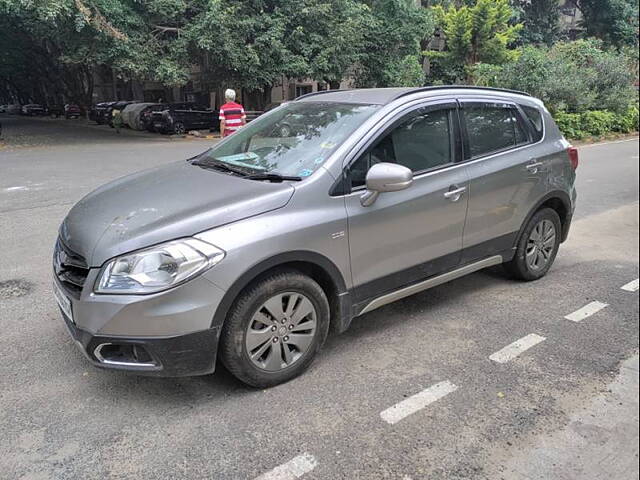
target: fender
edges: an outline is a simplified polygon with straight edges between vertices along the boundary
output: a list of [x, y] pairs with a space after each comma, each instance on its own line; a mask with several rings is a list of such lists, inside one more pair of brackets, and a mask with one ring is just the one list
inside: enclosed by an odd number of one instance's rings
[[515, 250], [521, 239], [523, 232], [530, 220], [543, 204], [551, 199], [558, 198], [562, 203], [567, 213], [564, 219], [561, 218], [562, 226], [562, 232], [561, 243], [565, 241], [567, 238], [569, 231], [570, 224], [572, 219], [573, 211], [570, 197], [567, 193], [561, 190], [555, 190], [546, 194], [537, 201], [534, 207], [530, 210], [522, 224], [518, 233], [513, 249]]
[[245, 287], [262, 274], [273, 268], [292, 262], [302, 262], [313, 265], [321, 269], [330, 278], [337, 293], [337, 304], [338, 314], [336, 318], [332, 318], [332, 323], [337, 322], [331, 327], [341, 333], [347, 329], [353, 317], [350, 295], [343, 277], [341, 273], [334, 263], [326, 257], [316, 252], [300, 250], [279, 254], [257, 263], [239, 277], [226, 292], [215, 313], [211, 324], [212, 328], [220, 327], [224, 322], [232, 304]]

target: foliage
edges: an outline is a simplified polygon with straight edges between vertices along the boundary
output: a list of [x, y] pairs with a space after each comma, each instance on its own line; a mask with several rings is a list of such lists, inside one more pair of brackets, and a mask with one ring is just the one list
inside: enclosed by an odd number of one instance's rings
[[68, 100], [87, 105], [92, 101], [93, 74], [101, 65], [108, 65], [120, 78], [152, 79], [168, 85], [183, 85], [187, 80], [192, 61], [187, 53], [187, 45], [180, 33], [180, 26], [189, 23], [191, 16], [184, 0], [150, 0], [143, 2], [131, 0], [42, 0], [36, 2], [26, 2], [19, 0], [0, 0], [0, 38], [3, 54], [10, 50], [11, 63], [0, 62], [0, 80], [5, 92], [0, 91], [0, 96], [16, 97], [23, 101], [33, 100], [42, 101], [57, 100], [63, 96]]
[[619, 113], [603, 110], [591, 110], [581, 113], [574, 113], [558, 112], [553, 116], [559, 128], [567, 138], [576, 139], [580, 139], [591, 136], [602, 136], [611, 133], [630, 133], [638, 130], [638, 105], [633, 105], [628, 107], [626, 111]]
[[586, 31], [587, 36], [597, 37], [607, 44], [619, 47], [626, 45], [638, 46], [639, 9], [637, 0], [579, 0], [578, 6], [584, 18], [582, 24]]
[[545, 44], [550, 46], [560, 39], [561, 34], [560, 19], [561, 12], [560, 7], [560, 2], [557, 0], [513, 0], [519, 20], [523, 25], [520, 35], [520, 43], [525, 44], [533, 44], [538, 45]]
[[363, 27], [364, 31], [363, 48], [354, 72], [356, 87], [383, 87], [407, 85], [424, 85], [424, 76], [419, 59], [421, 50], [420, 45], [421, 40], [432, 35], [434, 28], [434, 22], [429, 10], [417, 7], [413, 0], [367, 0], [366, 4], [369, 8], [370, 12]]
[[634, 77], [628, 66], [625, 57], [617, 52], [603, 48], [602, 43], [596, 40], [581, 40], [573, 42], [561, 42], [550, 48], [542, 47], [525, 47], [521, 49], [521, 54], [516, 61], [499, 67], [483, 65], [476, 66], [475, 73], [478, 83], [482, 85], [502, 87], [525, 91], [543, 100], [552, 111], [581, 112], [588, 110], [603, 109], [614, 111], [623, 111], [635, 97], [633, 86]]
[[480, 62], [495, 64], [502, 64], [516, 59], [518, 52], [510, 47], [517, 38], [523, 24], [510, 24], [515, 12], [506, 0], [478, 0], [473, 6], [464, 5], [459, 7], [451, 6], [447, 9], [440, 6], [434, 7], [438, 24], [445, 34], [447, 41], [447, 49], [443, 51], [430, 51], [424, 52], [436, 66], [436, 71], [440, 71], [444, 78], [445, 83], [461, 83], [464, 79], [471, 81], [472, 66]]

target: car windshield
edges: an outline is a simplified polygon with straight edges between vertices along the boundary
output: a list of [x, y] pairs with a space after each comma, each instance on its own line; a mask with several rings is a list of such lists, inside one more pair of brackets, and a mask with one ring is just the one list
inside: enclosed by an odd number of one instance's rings
[[306, 178], [316, 171], [344, 140], [376, 110], [377, 105], [310, 102], [293, 102], [275, 109], [248, 124], [223, 142], [203, 154], [198, 160], [212, 160], [247, 169], [251, 173], [271, 173]]

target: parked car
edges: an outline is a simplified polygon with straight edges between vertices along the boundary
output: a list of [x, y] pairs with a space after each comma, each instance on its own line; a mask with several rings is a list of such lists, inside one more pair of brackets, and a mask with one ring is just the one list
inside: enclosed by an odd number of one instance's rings
[[[511, 276], [528, 282], [546, 275], [569, 231], [576, 200], [577, 150], [566, 141], [541, 101], [523, 93], [470, 87], [428, 87], [329, 91], [305, 96], [271, 111], [196, 157], [118, 179], [85, 197], [73, 207], [61, 225], [54, 255], [54, 291], [65, 321], [77, 345], [96, 366], [164, 377], [213, 373], [218, 357], [239, 380], [260, 388], [282, 383], [302, 373], [314, 359], [329, 331], [344, 332], [355, 317], [402, 298], [490, 266], [502, 264]], [[279, 123], [293, 115], [304, 128], [292, 136], [279, 136]]]
[[90, 109], [89, 114], [89, 120], [96, 122], [98, 124], [103, 124], [107, 122], [106, 110], [116, 102], [101, 102], [96, 104]]
[[152, 117], [153, 128], [160, 133], [168, 133], [183, 134], [190, 130], [201, 129], [219, 129], [219, 120], [218, 112], [202, 106], [191, 103], [177, 103], [170, 104], [166, 110], [153, 112]]
[[80, 107], [78, 105], [74, 104], [68, 104], [64, 106], [64, 114], [66, 119], [76, 118], [80, 118], [82, 115], [82, 111]]
[[133, 103], [126, 106], [122, 111], [122, 115], [123, 123], [128, 127], [135, 130], [139, 130], [140, 125], [139, 120], [140, 113], [148, 106], [154, 105], [154, 103], [144, 102], [139, 103]]
[[140, 103], [136, 101], [118, 101], [107, 107], [104, 113], [105, 124], [106, 123], [112, 128], [114, 128], [113, 119], [114, 111], [119, 111], [121, 114], [125, 108], [130, 105]]
[[165, 110], [169, 108], [169, 104], [154, 104], [143, 109], [139, 116], [140, 130], [146, 130], [151, 132], [155, 132], [153, 118], [153, 113]]
[[7, 111], [8, 105], [0, 105], [0, 113], [6, 113]]
[[64, 106], [59, 104], [53, 104], [55, 105], [51, 105], [47, 106], [46, 111], [47, 109], [47, 114], [51, 116], [52, 117], [56, 118], [64, 115]]
[[14, 115], [20, 114], [22, 110], [22, 106], [19, 104], [11, 104], [7, 106], [7, 113]]
[[46, 114], [46, 110], [44, 106], [40, 104], [27, 104], [23, 105], [21, 111], [22, 115], [31, 116], [42, 116]]

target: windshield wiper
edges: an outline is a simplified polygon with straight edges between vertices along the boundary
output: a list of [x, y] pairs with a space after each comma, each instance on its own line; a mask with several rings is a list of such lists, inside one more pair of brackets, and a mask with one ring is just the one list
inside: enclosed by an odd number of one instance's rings
[[248, 177], [249, 173], [243, 170], [234, 168], [223, 162], [208, 159], [206, 160], [195, 160], [191, 162], [192, 165], [199, 166], [205, 168], [210, 168], [232, 173], [244, 177]]
[[290, 176], [282, 175], [275, 173], [266, 173], [262, 174], [247, 175], [245, 178], [252, 180], [263, 180], [270, 181], [276, 183], [280, 183], [284, 181], [300, 181], [303, 179], [298, 176]]

